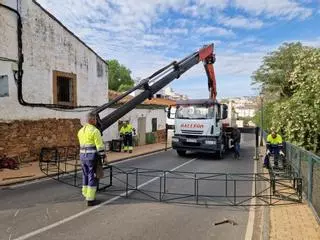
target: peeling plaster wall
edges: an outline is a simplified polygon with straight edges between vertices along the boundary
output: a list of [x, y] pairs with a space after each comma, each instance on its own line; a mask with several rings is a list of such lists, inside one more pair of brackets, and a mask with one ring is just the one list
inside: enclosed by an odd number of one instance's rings
[[[24, 60], [23, 68], [24, 72], [23, 79], [23, 94], [25, 101], [32, 103], [53, 103], [53, 70], [77, 74], [77, 105], [100, 105], [106, 103], [108, 99], [107, 94], [107, 68], [104, 62], [93, 52], [31, 0], [19, 1], [23, 27], [23, 34], [22, 35]], [[33, 108], [19, 105], [17, 98], [17, 87], [14, 80], [12, 68], [13, 63], [4, 59], [17, 60], [17, 18], [15, 14], [3, 8], [0, 8], [0, 32], [5, 34], [0, 34], [0, 75], [7, 75], [9, 83], [9, 97], [0, 97], [0, 120], [4, 121], [19, 120], [35, 120], [47, 118], [80, 118], [85, 113], [57, 111], [44, 108]], [[98, 77], [97, 64], [102, 65], [102, 75]], [[10, 1], [10, 7], [18, 6], [16, 1]], [[2, 3], [9, 5], [7, 2], [2, 0]]]

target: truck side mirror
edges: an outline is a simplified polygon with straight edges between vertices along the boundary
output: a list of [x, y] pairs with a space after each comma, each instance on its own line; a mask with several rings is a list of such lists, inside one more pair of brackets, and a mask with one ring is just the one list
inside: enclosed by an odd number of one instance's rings
[[222, 112], [222, 119], [224, 119], [228, 118], [228, 106], [224, 104], [223, 105], [222, 109], [223, 107]]

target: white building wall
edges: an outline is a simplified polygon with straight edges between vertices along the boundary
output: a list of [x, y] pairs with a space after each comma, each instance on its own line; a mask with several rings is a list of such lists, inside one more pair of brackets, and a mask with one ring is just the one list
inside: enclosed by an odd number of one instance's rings
[[[166, 119], [166, 114], [164, 109], [134, 109], [119, 120], [129, 120], [130, 122], [136, 130], [136, 134], [139, 131], [138, 126], [138, 118], [142, 117], [146, 117], [146, 132], [152, 132], [152, 118], [157, 118], [157, 130], [160, 130], [165, 129]], [[118, 123], [115, 123], [106, 130], [103, 135], [104, 141], [110, 141], [113, 139], [117, 139], [119, 138]], [[110, 112], [112, 111], [111, 109]]]
[[239, 117], [253, 117], [255, 114], [255, 109], [243, 108], [239, 108], [241, 109], [235, 109], [235, 110], [239, 115]]
[[[23, 68], [24, 72], [23, 79], [23, 96], [26, 101], [32, 103], [53, 103], [53, 70], [77, 74], [77, 105], [100, 105], [108, 102], [107, 89], [107, 71], [105, 63], [92, 51], [74, 36], [53, 19], [37, 5], [31, 0], [25, 0], [21, 2], [21, 12], [23, 28], [23, 49], [24, 59]], [[5, 34], [0, 34], [0, 75], [8, 75], [9, 85], [9, 97], [0, 97], [0, 120], [5, 121], [26, 119], [35, 120], [43, 118], [80, 118], [85, 113], [74, 111], [59, 111], [43, 108], [33, 108], [20, 105], [17, 99], [17, 87], [14, 80], [12, 68], [12, 62], [4, 61], [4, 58], [17, 60], [17, 17], [14, 13], [0, 7], [0, 32]], [[102, 76], [98, 77], [97, 72], [97, 63], [102, 64], [103, 70]], [[11, 0], [11, 6], [16, 6], [16, 1]], [[6, 4], [9, 1], [2, 1]]]

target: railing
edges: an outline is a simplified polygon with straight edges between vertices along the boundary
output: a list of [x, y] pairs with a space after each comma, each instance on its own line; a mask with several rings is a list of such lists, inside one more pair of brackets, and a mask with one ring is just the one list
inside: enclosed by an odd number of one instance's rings
[[301, 178], [294, 179], [293, 186], [291, 181], [286, 178], [270, 178], [269, 173], [213, 173], [163, 170], [122, 167], [121, 168], [112, 166], [112, 171], [108, 173], [112, 175], [112, 185], [110, 188], [109, 175], [106, 173], [106, 182], [100, 180], [100, 190], [108, 188], [107, 194], [118, 196], [120, 192], [123, 197], [130, 197], [133, 199], [150, 200], [170, 203], [193, 204], [211, 206], [249, 206], [280, 205], [298, 203], [302, 201]]
[[[302, 179], [298, 177], [288, 179], [287, 177], [273, 177], [267, 173], [219, 173], [176, 171], [153, 169], [149, 169], [126, 167], [119, 168], [114, 165], [109, 165], [104, 167], [105, 177], [99, 180], [98, 191], [108, 190], [104, 194], [116, 194], [125, 197], [130, 197], [135, 199], [150, 200], [154, 200], [162, 202], [176, 202], [190, 204], [218, 205], [223, 206], [230, 205], [235, 206], [270, 205], [289, 204], [301, 202], [302, 198]], [[82, 176], [81, 165], [77, 155], [65, 153], [74, 153], [74, 147], [59, 148], [42, 148], [40, 156], [39, 167], [44, 174], [62, 183], [81, 188], [82, 184]]]
[[[319, 222], [320, 222], [320, 157], [311, 152], [285, 141], [284, 147], [285, 145], [285, 150], [287, 162], [290, 164], [292, 171], [294, 171], [298, 177], [302, 179], [302, 190], [308, 202]], [[267, 137], [267, 133], [263, 131], [263, 137], [265, 141]]]
[[310, 205], [318, 216], [319, 219], [320, 215], [320, 157], [312, 153], [290, 143], [286, 143], [285, 146], [286, 154], [288, 162], [291, 163], [292, 168], [297, 172], [297, 175], [303, 179], [303, 184], [302, 188]]

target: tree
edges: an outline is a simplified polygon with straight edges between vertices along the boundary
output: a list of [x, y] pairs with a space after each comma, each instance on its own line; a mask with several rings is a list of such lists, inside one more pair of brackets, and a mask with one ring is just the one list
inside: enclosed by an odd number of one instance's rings
[[280, 46], [278, 50], [274, 51], [269, 54], [263, 59], [263, 63], [257, 71], [255, 71], [252, 77], [253, 79], [253, 84], [261, 83], [263, 91], [268, 92], [273, 92], [273, 94], [281, 97], [288, 97], [292, 96], [294, 90], [291, 85], [290, 79], [290, 75], [298, 64], [295, 60], [298, 54], [302, 51], [303, 47], [301, 43], [286, 43]]
[[109, 89], [116, 91], [121, 91], [119, 92], [125, 91], [134, 86], [134, 82], [130, 76], [131, 72], [130, 70], [123, 65], [121, 65], [118, 61], [113, 59], [114, 60], [109, 60], [107, 61], [109, 66], [109, 78], [108, 82], [109, 86]]
[[[274, 127], [283, 135], [286, 140], [303, 147], [316, 153], [320, 153], [320, 64], [320, 49], [316, 48], [303, 46], [299, 43], [294, 43], [288, 44], [286, 43], [277, 50], [265, 57], [263, 63], [257, 71], [253, 75], [253, 84], [261, 84], [264, 92], [269, 96], [265, 104], [264, 111], [264, 129]], [[255, 117], [255, 122], [259, 124], [261, 111], [259, 111]]]

